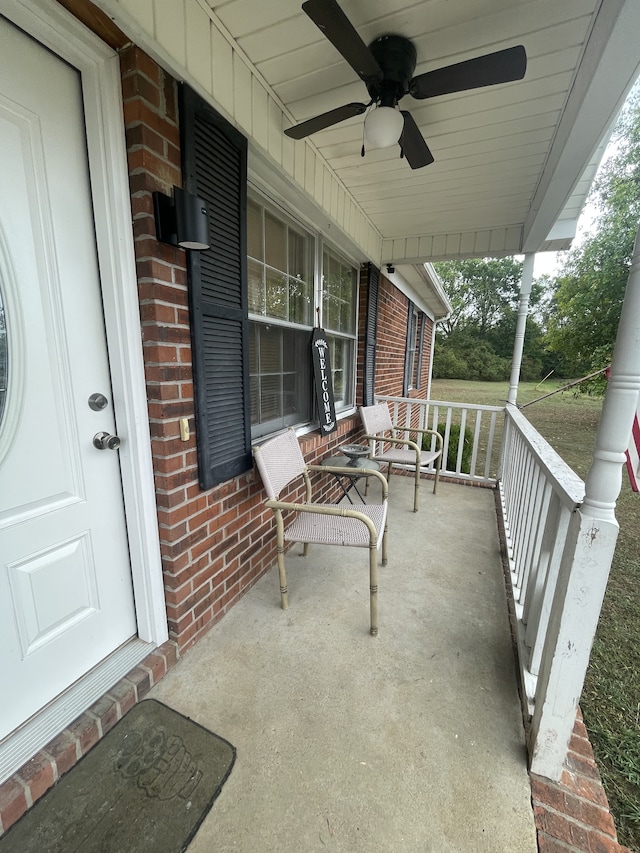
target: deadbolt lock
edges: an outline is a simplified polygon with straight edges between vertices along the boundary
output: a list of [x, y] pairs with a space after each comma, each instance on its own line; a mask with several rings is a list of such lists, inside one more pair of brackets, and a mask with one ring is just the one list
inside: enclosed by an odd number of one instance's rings
[[94, 411], [100, 411], [104, 409], [108, 406], [108, 400], [106, 396], [97, 392], [90, 395], [88, 399], [88, 404], [90, 408]]
[[121, 441], [118, 436], [104, 432], [97, 432], [93, 438], [93, 446], [100, 450], [116, 450], [121, 446]]

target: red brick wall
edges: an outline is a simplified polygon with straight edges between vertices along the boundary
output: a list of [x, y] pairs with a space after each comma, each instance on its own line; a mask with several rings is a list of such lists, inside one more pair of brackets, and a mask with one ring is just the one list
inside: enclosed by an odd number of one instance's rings
[[[142, 333], [164, 582], [170, 636], [183, 651], [195, 642], [275, 561], [273, 512], [262, 509], [265, 496], [259, 477], [253, 470], [204, 493], [199, 487], [195, 441], [193, 385], [185, 257], [184, 251], [156, 242], [151, 192], [157, 190], [170, 194], [173, 186], [181, 184], [176, 82], [138, 48], [132, 45], [121, 53], [121, 63]], [[318, 461], [342, 443], [355, 440], [359, 426], [357, 417], [341, 421], [339, 428], [328, 440], [313, 435], [301, 440], [308, 461]], [[180, 440], [180, 421], [183, 417], [189, 420], [192, 435], [186, 443]], [[329, 480], [324, 491], [335, 493], [336, 485]]]
[[[379, 306], [377, 333], [375, 393], [390, 396], [402, 396], [403, 394], [409, 299], [403, 294], [381, 273], [380, 277]], [[430, 367], [431, 345], [434, 325], [431, 319], [423, 315], [422, 331], [423, 341], [420, 387], [409, 392], [409, 396], [425, 398]], [[363, 365], [367, 303], [367, 268], [364, 264], [360, 276], [359, 312], [358, 365]], [[356, 399], [361, 404], [363, 397], [362, 373], [359, 369]]]
[[429, 374], [431, 354], [432, 339], [434, 331], [434, 323], [429, 317], [423, 315], [422, 333], [423, 337], [422, 348], [422, 359], [420, 375], [420, 387], [415, 395], [426, 399]]
[[407, 329], [408, 307], [409, 301], [406, 296], [396, 289], [382, 273], [380, 279], [376, 359], [375, 393], [383, 395], [401, 396], [403, 390]]

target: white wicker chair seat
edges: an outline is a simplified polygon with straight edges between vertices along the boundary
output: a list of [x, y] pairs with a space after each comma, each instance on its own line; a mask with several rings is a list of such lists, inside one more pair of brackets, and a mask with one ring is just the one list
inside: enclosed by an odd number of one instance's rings
[[[414, 466], [416, 457], [415, 451], [411, 449], [394, 448], [390, 448], [383, 452], [375, 454], [376, 461], [381, 462], [409, 465]], [[437, 451], [430, 451], [422, 450], [420, 454], [420, 467], [423, 468], [433, 463], [441, 454]]]
[[[342, 517], [339, 525], [335, 523], [335, 516], [312, 513], [300, 513], [290, 525], [285, 529], [284, 536], [285, 541], [315, 544], [350, 546], [368, 548], [370, 544], [369, 530], [359, 519], [350, 517]], [[366, 515], [372, 520], [378, 532], [376, 550], [380, 549], [385, 528], [387, 505], [376, 505], [366, 504], [358, 507], [358, 512]]]

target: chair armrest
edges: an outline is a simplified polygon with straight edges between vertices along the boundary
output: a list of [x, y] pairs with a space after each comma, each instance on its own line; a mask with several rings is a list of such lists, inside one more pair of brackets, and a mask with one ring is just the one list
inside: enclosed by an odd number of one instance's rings
[[429, 429], [424, 429], [412, 428], [411, 431], [417, 433], [424, 435], [425, 434], [432, 435], [436, 437], [436, 443], [439, 449], [442, 450], [443, 444], [443, 439], [441, 434], [437, 430]]
[[383, 443], [399, 444], [407, 446], [415, 450], [418, 458], [421, 450], [417, 443], [411, 440], [379, 435], [365, 435], [364, 438]]
[[378, 538], [378, 531], [375, 525], [371, 519], [363, 513], [337, 505], [330, 505], [300, 504], [274, 500], [267, 500], [264, 505], [276, 511], [280, 510], [319, 514], [330, 516], [349, 517], [360, 521], [366, 525], [369, 531], [371, 544], [375, 544]]
[[383, 501], [386, 501], [388, 497], [388, 484], [387, 480], [382, 473], [372, 468], [359, 468], [339, 466], [331, 466], [310, 464], [306, 468], [310, 471], [324, 472], [349, 476], [367, 477], [372, 476], [376, 478], [381, 482], [383, 494]]

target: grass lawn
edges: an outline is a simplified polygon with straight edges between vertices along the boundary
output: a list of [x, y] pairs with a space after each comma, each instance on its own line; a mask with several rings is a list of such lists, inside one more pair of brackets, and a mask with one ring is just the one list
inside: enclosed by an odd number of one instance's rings
[[[583, 692], [580, 703], [618, 832], [619, 841], [634, 850], [640, 851], [640, 495], [631, 491], [625, 470], [616, 510], [620, 531], [613, 563]], [[577, 394], [571, 389], [526, 407], [523, 412], [536, 428], [581, 478], [585, 478], [591, 464], [602, 399]], [[508, 383], [486, 383], [457, 380], [434, 380], [431, 395], [435, 400], [502, 405], [507, 397]], [[517, 402], [521, 406], [559, 387], [561, 382], [546, 381], [539, 388], [533, 383], [520, 383]]]

